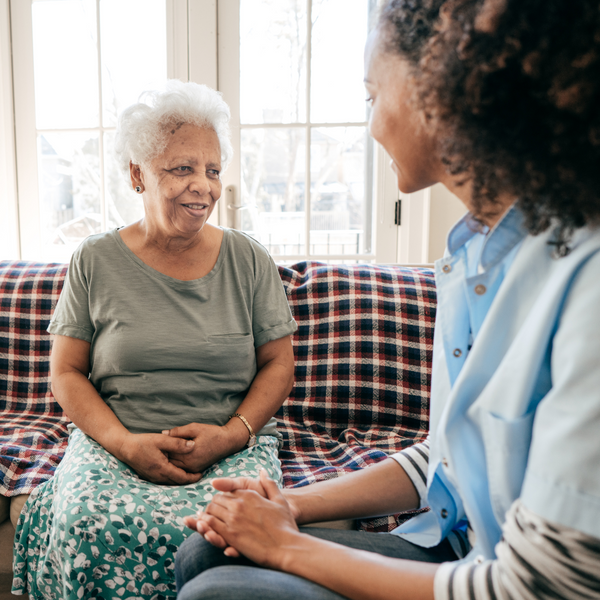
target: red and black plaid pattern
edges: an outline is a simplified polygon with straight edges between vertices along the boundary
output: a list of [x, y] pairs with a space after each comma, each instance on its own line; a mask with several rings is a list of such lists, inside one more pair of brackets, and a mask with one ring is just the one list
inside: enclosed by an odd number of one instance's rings
[[67, 444], [67, 419], [51, 394], [49, 380], [50, 335], [45, 331], [61, 291], [67, 266], [35, 263], [1, 261], [0, 266], [0, 493], [7, 496], [30, 493], [36, 486], [50, 478], [64, 454]]
[[[296, 362], [294, 389], [277, 415], [284, 442], [281, 454], [285, 486], [298, 487], [320, 480], [332, 478], [380, 461], [388, 455], [423, 440], [428, 431], [430, 381], [436, 301], [434, 274], [431, 270], [389, 266], [344, 266], [302, 262], [290, 267], [278, 267], [298, 329], [293, 339]], [[387, 530], [397, 522], [392, 519], [378, 525], [377, 529]], [[365, 528], [373, 530], [374, 525], [371, 521]]]
[[[431, 270], [373, 266], [338, 266], [304, 262], [279, 269], [298, 328], [293, 338], [296, 363], [294, 390], [277, 415], [284, 442], [281, 454], [285, 486], [297, 487], [350, 472], [382, 460], [389, 454], [422, 440], [427, 434], [431, 361], [436, 300], [434, 278]], [[10, 496], [28, 492], [52, 475], [66, 448], [68, 420], [49, 392], [50, 335], [45, 331], [61, 290], [67, 266], [17, 262], [0, 262], [0, 493]], [[397, 521], [388, 518], [363, 525], [368, 529], [389, 530]]]

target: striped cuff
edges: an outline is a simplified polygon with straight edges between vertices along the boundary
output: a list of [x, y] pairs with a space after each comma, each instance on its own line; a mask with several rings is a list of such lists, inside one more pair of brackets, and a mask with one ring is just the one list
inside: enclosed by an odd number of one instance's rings
[[427, 476], [429, 456], [429, 438], [424, 441], [414, 445], [391, 456], [406, 472], [415, 487], [420, 498], [420, 508], [428, 507], [427, 498]]
[[443, 563], [437, 571], [434, 580], [434, 600], [496, 600], [497, 597], [494, 590], [492, 572], [494, 561], [490, 560], [483, 562], [470, 562], [465, 564]]

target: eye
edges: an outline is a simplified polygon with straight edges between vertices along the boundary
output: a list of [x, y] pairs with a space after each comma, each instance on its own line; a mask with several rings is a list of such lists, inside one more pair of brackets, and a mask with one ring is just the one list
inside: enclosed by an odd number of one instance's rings
[[368, 106], [372, 106], [374, 99], [374, 98], [370, 96], [365, 99], [365, 100], [368, 105]]
[[172, 170], [175, 171], [173, 172], [185, 174], [189, 172], [191, 172], [191, 167], [187, 166], [179, 166]]
[[220, 175], [220, 171], [216, 169], [209, 169], [208, 172], [208, 174], [214, 177], [218, 178]]

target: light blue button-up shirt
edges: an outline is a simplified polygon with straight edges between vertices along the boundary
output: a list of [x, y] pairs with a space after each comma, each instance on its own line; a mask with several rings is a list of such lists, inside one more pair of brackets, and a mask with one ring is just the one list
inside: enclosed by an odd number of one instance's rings
[[494, 546], [499, 542], [506, 511], [517, 498], [542, 517], [600, 538], [600, 231], [583, 228], [574, 234], [567, 257], [553, 259], [552, 230], [537, 236], [527, 235], [521, 213], [513, 206], [491, 232], [475, 232], [465, 216], [449, 234], [447, 256], [436, 262], [438, 308], [434, 340], [428, 478], [421, 505], [432, 508], [399, 527], [394, 532], [426, 548], [437, 544], [452, 531], [468, 521], [477, 539], [472, 553], [495, 559]]

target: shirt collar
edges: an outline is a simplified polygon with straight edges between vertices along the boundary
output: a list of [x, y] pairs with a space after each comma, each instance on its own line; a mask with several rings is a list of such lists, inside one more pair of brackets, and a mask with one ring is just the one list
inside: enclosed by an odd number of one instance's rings
[[[501, 260], [529, 233], [524, 225], [524, 216], [514, 203], [487, 234], [481, 252], [479, 264], [484, 271]], [[474, 236], [482, 233], [475, 230], [473, 224], [473, 218], [471, 213], [467, 213], [449, 232], [447, 242], [448, 253], [452, 256]]]

